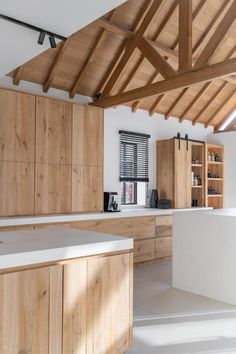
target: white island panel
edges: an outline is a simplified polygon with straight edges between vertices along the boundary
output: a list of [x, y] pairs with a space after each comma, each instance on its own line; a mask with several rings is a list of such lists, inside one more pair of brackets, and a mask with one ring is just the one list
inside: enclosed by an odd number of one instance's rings
[[235, 305], [236, 305], [236, 209], [225, 209], [223, 210], [202, 211], [197, 213], [190, 213], [180, 212], [174, 214], [173, 237], [173, 287]]

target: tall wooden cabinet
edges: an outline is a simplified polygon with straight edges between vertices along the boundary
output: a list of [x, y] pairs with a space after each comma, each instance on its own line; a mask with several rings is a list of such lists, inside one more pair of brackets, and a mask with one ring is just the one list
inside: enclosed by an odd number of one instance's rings
[[103, 211], [103, 109], [75, 104], [59, 100], [0, 89], [0, 187], [1, 191], [0, 210], [0, 216], [33, 215], [73, 212]]
[[191, 148], [190, 143], [184, 140], [170, 139], [157, 142], [157, 186], [160, 199], [170, 199], [172, 203], [172, 208], [186, 208], [191, 207]]

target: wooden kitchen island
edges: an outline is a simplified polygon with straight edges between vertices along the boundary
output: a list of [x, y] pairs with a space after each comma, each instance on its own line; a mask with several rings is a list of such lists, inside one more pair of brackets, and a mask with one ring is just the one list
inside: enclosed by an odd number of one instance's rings
[[132, 273], [133, 263], [132, 256], [133, 240], [127, 238], [69, 228], [5, 232], [0, 234], [0, 353], [5, 354], [117, 354], [123, 353], [130, 348], [132, 341]]

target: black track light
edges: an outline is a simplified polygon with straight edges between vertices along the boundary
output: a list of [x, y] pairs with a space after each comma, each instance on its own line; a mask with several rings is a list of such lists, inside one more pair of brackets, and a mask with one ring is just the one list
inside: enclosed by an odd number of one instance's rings
[[49, 36], [49, 40], [51, 47], [52, 48], [56, 48], [57, 47], [56, 42], [54, 36]]
[[38, 39], [38, 44], [43, 45], [45, 38], [46, 33], [44, 32], [40, 32]]

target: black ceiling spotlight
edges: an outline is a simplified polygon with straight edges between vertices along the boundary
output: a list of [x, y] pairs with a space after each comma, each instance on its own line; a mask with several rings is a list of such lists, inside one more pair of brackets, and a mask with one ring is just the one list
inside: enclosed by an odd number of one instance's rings
[[41, 46], [44, 42], [46, 34], [47, 35], [49, 36], [49, 41], [52, 49], [57, 47], [55, 39], [62, 40], [60, 41], [65, 41], [68, 39], [65, 37], [60, 35], [44, 29], [30, 24], [24, 22], [8, 16], [4, 15], [0, 13], [0, 19], [13, 23], [22, 27], [24, 27], [30, 29], [39, 33], [38, 41], [37, 41]]
[[49, 36], [49, 40], [51, 47], [52, 48], [56, 48], [57, 47], [56, 42], [54, 36]]
[[40, 32], [38, 39], [38, 44], [43, 45], [45, 39], [46, 33], [44, 32]]

